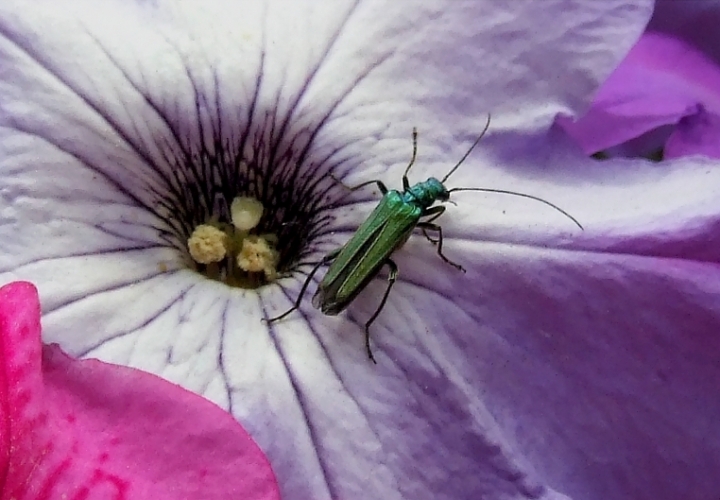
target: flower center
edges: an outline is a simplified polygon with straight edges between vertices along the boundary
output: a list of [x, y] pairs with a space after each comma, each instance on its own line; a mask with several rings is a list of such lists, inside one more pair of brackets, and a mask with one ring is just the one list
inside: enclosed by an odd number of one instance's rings
[[316, 245], [333, 219], [330, 212], [344, 192], [343, 188], [327, 174], [333, 166], [312, 161], [309, 156], [310, 144], [301, 140], [258, 139], [251, 146], [249, 135], [235, 142], [214, 140], [210, 147], [203, 143], [199, 149], [185, 151], [173, 161], [172, 177], [168, 179], [167, 191], [159, 195], [158, 213], [162, 213], [172, 232], [166, 239], [183, 252], [189, 267], [208, 277], [236, 287], [257, 288], [290, 273], [303, 263], [303, 259], [317, 251]]

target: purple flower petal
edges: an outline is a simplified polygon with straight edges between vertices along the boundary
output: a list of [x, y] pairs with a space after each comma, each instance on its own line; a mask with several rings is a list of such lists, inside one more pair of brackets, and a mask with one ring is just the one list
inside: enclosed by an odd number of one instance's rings
[[701, 109], [696, 114], [683, 118], [668, 139], [666, 143], [664, 152], [665, 158], [678, 158], [695, 154], [699, 154], [714, 158], [720, 158], [720, 115]]
[[685, 41], [705, 54], [713, 60], [720, 64], [720, 34], [717, 29], [720, 19], [720, 1], [716, 0], [690, 1], [664, 0], [656, 0], [652, 17], [648, 25], [648, 31], [660, 32], [668, 34]]
[[598, 91], [592, 106], [585, 115], [575, 121], [566, 116], [559, 117], [559, 123], [580, 145], [586, 154], [604, 150], [636, 138], [661, 126], [678, 123], [682, 118], [696, 114], [701, 107], [713, 113], [720, 113], [720, 66], [698, 50], [679, 39], [662, 33], [645, 33], [625, 59]]
[[65, 355], [56, 344], [42, 348], [40, 337], [40, 309], [36, 289], [28, 283], [16, 283], [0, 288], [0, 358], [3, 362], [0, 378], [3, 382], [0, 394], [0, 417], [3, 422], [0, 438], [0, 496], [3, 500], [81, 498], [168, 499], [219, 499], [236, 498], [264, 500], [279, 499], [276, 482], [267, 460], [250, 437], [228, 414], [202, 398], [147, 373], [94, 360], [79, 361]]

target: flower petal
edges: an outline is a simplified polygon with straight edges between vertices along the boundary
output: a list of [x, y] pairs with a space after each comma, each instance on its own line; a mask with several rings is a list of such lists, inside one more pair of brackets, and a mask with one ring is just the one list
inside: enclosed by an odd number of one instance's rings
[[[716, 418], [720, 409], [720, 309], [717, 264], [618, 254], [573, 252], [475, 242], [449, 246], [470, 265], [466, 274], [452, 279], [450, 266], [428, 269], [427, 259], [402, 259], [406, 279], [396, 288], [374, 331], [384, 387], [388, 385], [407, 411], [375, 420], [375, 429], [394, 422], [398, 430], [392, 441], [393, 450], [417, 470], [426, 470], [434, 463], [422, 444], [444, 459], [447, 468], [460, 476], [478, 455], [486, 457], [480, 444], [489, 440], [498, 444], [497, 464], [512, 456], [518, 469], [504, 469], [517, 483], [544, 484], [577, 499], [636, 498], [701, 500], [716, 495], [720, 488], [720, 424]], [[378, 393], [378, 380], [345, 380], [345, 386], [364, 394]], [[439, 424], [423, 432], [422, 423]]]
[[665, 145], [664, 155], [665, 159], [676, 158], [697, 154], [703, 155], [713, 158], [720, 158], [720, 115], [700, 109], [696, 114], [683, 118], [668, 139]]
[[[506, 4], [490, 1], [466, 2], [424, 2], [422, 8], [377, 1], [360, 10], [343, 34], [353, 37], [352, 52], [330, 59], [323, 69], [335, 76], [347, 72], [348, 60], [365, 65], [371, 53], [382, 62], [359, 81], [348, 100], [350, 105], [394, 124], [403, 123], [402, 138], [413, 125], [418, 125], [423, 136], [428, 123], [436, 124], [431, 135], [473, 135], [481, 126], [488, 112], [494, 115], [493, 129], [547, 127], [557, 111], [582, 108], [589, 105], [591, 95], [639, 36], [651, 12], [651, 4], [642, 1], [601, 3], [553, 1]], [[364, 46], [366, 40], [354, 34], [360, 31], [373, 37], [372, 52]], [[347, 127], [360, 127], [363, 122], [351, 115]], [[384, 106], [386, 102], [394, 103], [390, 109]], [[345, 127], [345, 119], [337, 124]]]
[[255, 443], [227, 413], [194, 394], [146, 373], [93, 360], [77, 361], [67, 356], [56, 346], [44, 347], [41, 358], [39, 302], [34, 287], [27, 283], [16, 283], [0, 288], [0, 337], [4, 367], [0, 374], [3, 380], [2, 403], [3, 433], [1, 439], [3, 481], [2, 499], [41, 498], [110, 498], [145, 499], [240, 498], [269, 500], [279, 498], [273, 472]]
[[716, 28], [720, 20], [720, 1], [712, 0], [681, 2], [674, 0], [656, 0], [652, 17], [648, 25], [648, 31], [660, 32], [668, 34], [687, 42], [701, 51], [715, 61], [720, 62], [720, 36]]
[[649, 32], [644, 34], [625, 59], [598, 91], [592, 106], [586, 114], [574, 122], [569, 117], [559, 117], [559, 123], [581, 146], [586, 154], [590, 154], [624, 143], [663, 125], [676, 124], [684, 117], [696, 114], [701, 106], [715, 113], [720, 112], [720, 66], [684, 41], [666, 34]]

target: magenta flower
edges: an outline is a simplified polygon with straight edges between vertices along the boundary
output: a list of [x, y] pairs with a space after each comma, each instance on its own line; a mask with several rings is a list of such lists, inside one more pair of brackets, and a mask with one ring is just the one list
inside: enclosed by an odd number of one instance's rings
[[[403, 2], [117, 1], [5, 1], [0, 8], [0, 265], [4, 279], [33, 279], [41, 289], [46, 341], [59, 343], [68, 352], [143, 369], [179, 384], [225, 408], [245, 427], [270, 460], [284, 500], [366, 499], [465, 500], [488, 498], [705, 500], [720, 493], [720, 279], [717, 229], [720, 225], [720, 169], [707, 157], [668, 162], [661, 171], [644, 160], [609, 160], [600, 168], [552, 125], [557, 113], [576, 116], [643, 32], [653, 5], [645, 0], [502, 2], [496, 0]], [[297, 312], [270, 326], [264, 321], [291, 306], [312, 263], [348, 240], [379, 199], [371, 188], [348, 194], [332, 177], [351, 185], [378, 178], [396, 188], [411, 154], [411, 129], [419, 128], [418, 155], [411, 182], [443, 174], [461, 158], [492, 112], [491, 131], [448, 183], [450, 187], [475, 186], [513, 190], [544, 197], [582, 221], [585, 232], [544, 205], [506, 196], [457, 192], [442, 218], [446, 256], [468, 269], [465, 275], [443, 262], [420, 233], [394, 255], [401, 275], [371, 332], [376, 366], [364, 352], [363, 324], [376, 309], [386, 283], [381, 275], [340, 316], [325, 317], [306, 300]], [[275, 247], [279, 278], [238, 274], [239, 260], [222, 260], [238, 236], [231, 206], [241, 196], [263, 203], [258, 228]], [[199, 239], [205, 263], [191, 256], [189, 240], [202, 224], [217, 238]]]
[[56, 345], [42, 347], [40, 339], [40, 309], [36, 289], [28, 283], [16, 283], [0, 288], [0, 359], [2, 363], [0, 394], [0, 479], [1, 500], [69, 499], [222, 499], [235, 498], [265, 500], [279, 499], [274, 476], [265, 457], [245, 431], [223, 410], [184, 389], [141, 371], [92, 360], [79, 361], [68, 356]]
[[649, 27], [622, 62], [598, 91], [588, 111], [575, 121], [566, 115], [558, 118], [559, 123], [578, 143], [587, 155], [601, 151], [618, 156], [647, 156], [661, 150], [665, 159], [700, 154], [720, 159], [720, 64], [711, 51], [708, 55], [695, 45], [692, 35], [698, 30], [703, 31], [702, 17], [718, 19], [720, 15], [720, 5], [716, 2], [661, 2]]

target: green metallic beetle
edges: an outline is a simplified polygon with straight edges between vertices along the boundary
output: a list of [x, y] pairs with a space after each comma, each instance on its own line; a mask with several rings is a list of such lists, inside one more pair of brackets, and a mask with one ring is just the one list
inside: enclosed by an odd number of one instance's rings
[[[413, 154], [402, 178], [403, 191], [390, 190], [379, 180], [369, 181], [347, 189], [354, 190], [376, 183], [383, 196], [378, 205], [345, 245], [329, 253], [317, 263], [305, 281], [293, 306], [281, 315], [268, 319], [269, 323], [283, 318], [298, 308], [310, 282], [320, 267], [331, 264], [312, 299], [312, 304], [326, 315], [336, 315], [345, 309], [379, 272], [383, 265], [389, 266], [388, 285], [378, 308], [365, 324], [365, 345], [369, 358], [376, 363], [370, 347], [369, 328], [381, 312], [388, 298], [390, 291], [398, 276], [398, 268], [390, 256], [405, 243], [416, 228], [421, 229], [426, 238], [437, 246], [437, 253], [447, 263], [465, 273], [464, 268], [448, 259], [442, 252], [443, 244], [442, 228], [433, 222], [447, 209], [441, 205], [432, 206], [437, 202], [448, 202], [453, 191], [476, 191], [505, 194], [527, 198], [541, 202], [559, 211], [583, 229], [580, 223], [566, 212], [555, 205], [535, 196], [503, 190], [482, 188], [457, 188], [447, 189], [444, 184], [469, 155], [489, 128], [490, 116], [483, 131], [459, 162], [440, 180], [433, 177], [411, 186], [407, 176], [416, 159], [417, 149], [417, 132], [413, 129]], [[438, 239], [432, 239], [426, 231], [435, 231]]]

